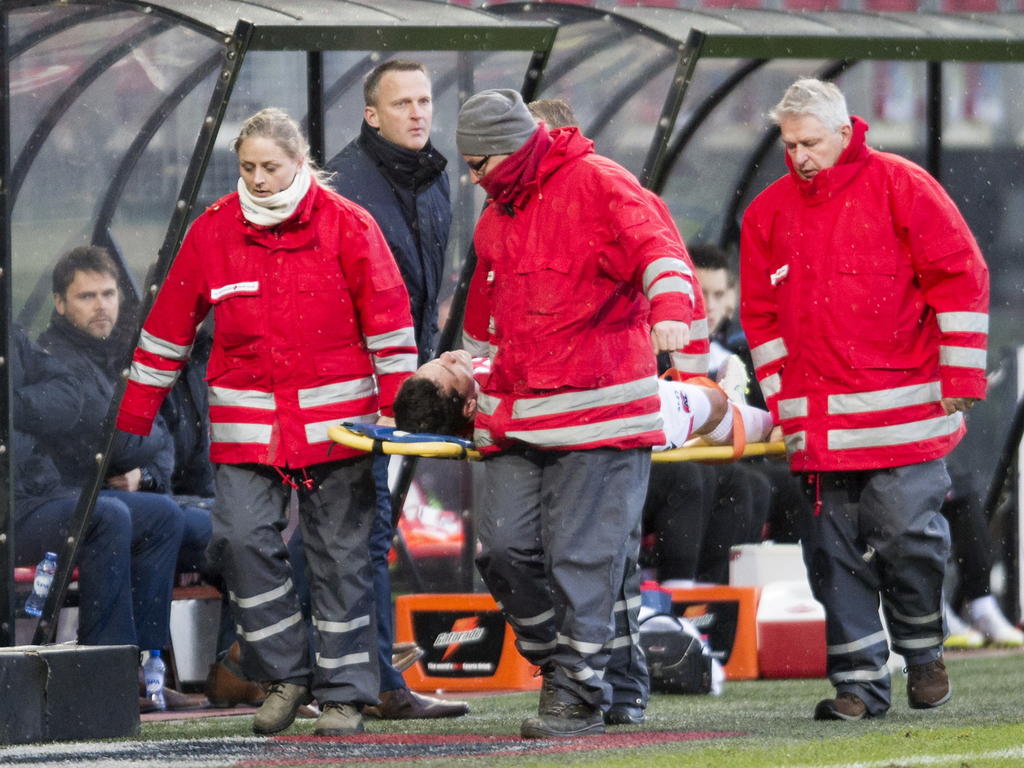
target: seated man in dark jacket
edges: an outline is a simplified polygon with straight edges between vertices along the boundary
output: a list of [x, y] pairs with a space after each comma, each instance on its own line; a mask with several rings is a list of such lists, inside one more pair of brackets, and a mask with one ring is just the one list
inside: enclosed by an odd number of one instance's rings
[[[103, 438], [104, 420], [128, 355], [112, 335], [120, 313], [119, 269], [104, 248], [91, 246], [75, 248], [59, 259], [53, 271], [54, 314], [46, 331], [39, 337], [40, 344], [71, 370], [83, 400], [80, 412], [63, 416], [65, 431], [58, 439], [47, 440], [45, 448], [53, 458], [65, 485], [79, 489], [92, 479], [95, 455]], [[202, 509], [180, 507], [169, 494], [174, 462], [174, 441], [161, 420], [147, 437], [117, 432], [112, 449], [105, 489], [100, 497], [118, 499], [132, 511], [134, 527], [150, 527], [155, 519], [182, 531], [174, 561], [181, 552], [193, 554], [186, 559], [197, 560], [209, 537], [209, 514]], [[142, 647], [150, 650], [164, 647], [169, 641], [169, 613], [174, 574], [173, 560], [169, 571], [148, 597], [150, 605], [159, 606], [160, 616], [153, 618], [160, 632], [154, 633], [156, 645]], [[200, 703], [199, 699], [179, 699], [171, 692], [168, 706], [188, 706]], [[134, 536], [146, 536], [145, 530], [139, 530]]]
[[[76, 420], [68, 422], [68, 435], [47, 445], [66, 484], [79, 488], [91, 480], [94, 455], [102, 437], [104, 419], [117, 386], [121, 366], [127, 362], [127, 352], [112, 335], [120, 313], [119, 273], [116, 264], [104, 249], [91, 246], [75, 248], [60, 259], [53, 271], [53, 291], [55, 310], [49, 326], [39, 338], [39, 343], [72, 370], [84, 399], [82, 409]], [[144, 437], [118, 432], [112, 450], [105, 492], [121, 499], [131, 506], [158, 511], [183, 517], [184, 529], [182, 549], [194, 563], [209, 539], [209, 514], [205, 510], [179, 507], [169, 496], [175, 461], [174, 441], [163, 420], [159, 419], [151, 434]]]
[[[136, 645], [142, 648], [162, 648], [167, 642], [171, 582], [182, 533], [180, 516], [167, 509], [156, 508], [147, 516], [105, 493], [98, 500], [78, 550], [79, 623], [77, 640], [84, 645]], [[46, 551], [60, 552], [77, 502], [78, 488], [66, 485], [43, 445], [65, 440], [83, 405], [81, 383], [61, 362], [32, 343], [22, 329], [15, 329], [10, 346], [14, 425], [15, 535], [17, 565], [34, 565]]]

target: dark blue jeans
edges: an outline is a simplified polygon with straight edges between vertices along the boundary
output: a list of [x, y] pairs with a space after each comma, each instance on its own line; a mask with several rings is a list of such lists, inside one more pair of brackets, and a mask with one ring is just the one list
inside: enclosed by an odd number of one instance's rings
[[[79, 585], [79, 642], [84, 645], [136, 645], [142, 649], [164, 648], [169, 641], [169, 616], [175, 564], [182, 539], [183, 524], [179, 508], [168, 496], [138, 492], [102, 491], [98, 499], [91, 519], [78, 551]], [[75, 497], [46, 502], [19, 523], [16, 533], [16, 562], [20, 565], [34, 565], [47, 550], [60, 553], [76, 503]]]

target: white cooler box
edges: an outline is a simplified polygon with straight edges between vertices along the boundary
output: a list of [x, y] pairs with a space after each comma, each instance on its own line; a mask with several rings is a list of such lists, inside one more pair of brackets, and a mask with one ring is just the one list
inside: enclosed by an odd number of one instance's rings
[[770, 542], [737, 545], [730, 548], [729, 581], [730, 586], [762, 586], [771, 582], [784, 581], [801, 581], [808, 584], [800, 544], [779, 544]]

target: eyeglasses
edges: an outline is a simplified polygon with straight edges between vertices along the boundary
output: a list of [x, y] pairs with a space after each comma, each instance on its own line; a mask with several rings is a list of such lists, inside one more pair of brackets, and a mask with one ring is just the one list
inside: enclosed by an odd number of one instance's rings
[[487, 155], [482, 157], [479, 161], [472, 163], [467, 162], [468, 169], [477, 175], [482, 175], [483, 169], [492, 157], [492, 155]]

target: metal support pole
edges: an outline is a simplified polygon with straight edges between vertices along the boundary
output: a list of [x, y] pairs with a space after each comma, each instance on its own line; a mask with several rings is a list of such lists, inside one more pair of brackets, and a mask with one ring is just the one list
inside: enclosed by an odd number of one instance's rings
[[943, 117], [943, 102], [942, 63], [935, 61], [928, 61], [926, 67], [927, 76], [926, 123], [927, 128], [926, 147], [926, 170], [937, 180], [941, 181], [941, 172]]
[[652, 139], [650, 147], [639, 177], [641, 184], [649, 189], [652, 181], [661, 175], [669, 139], [674, 129], [679, 112], [706, 38], [706, 34], [696, 29], [691, 29], [684, 44], [679, 47], [676, 69]]
[[308, 51], [307, 56], [307, 131], [311, 157], [317, 166], [321, 167], [325, 164], [324, 83], [324, 55], [322, 51]]
[[[147, 316], [157, 292], [181, 244], [227, 105], [252, 34], [252, 26], [249, 22], [239, 21], [233, 36], [225, 39], [224, 62], [199, 134], [157, 262], [152, 283], [145, 294], [144, 305], [140, 318]], [[57, 629], [57, 618], [64, 599], [80, 541], [90, 521], [97, 497], [105, 479], [116, 431], [114, 425], [126, 383], [126, 377], [122, 376], [104, 419], [102, 443], [96, 456], [96, 468], [92, 480], [80, 495], [70, 524], [67, 538], [58, 559], [58, 568], [32, 642], [38, 645], [52, 643]]]
[[0, 321], [3, 325], [3, 332], [0, 336], [0, 451], [0, 646], [12, 646], [15, 641], [15, 600], [13, 576], [14, 564], [14, 501], [11, 442], [13, 427], [12, 396], [9, 364], [9, 349], [12, 327], [11, 267], [12, 263], [10, 226], [12, 207], [8, 192], [10, 173], [10, 125], [8, 29], [9, 11], [0, 11], [0, 117], [0, 225]]

